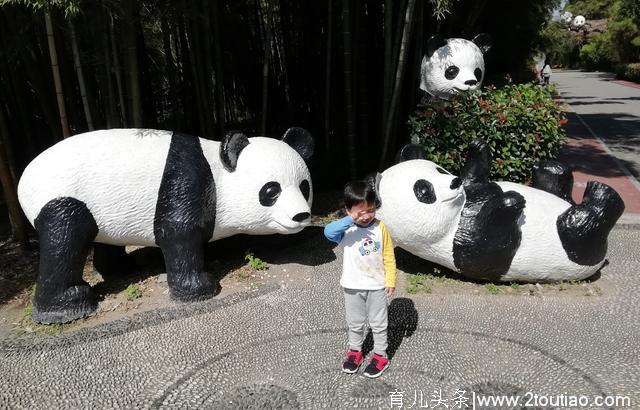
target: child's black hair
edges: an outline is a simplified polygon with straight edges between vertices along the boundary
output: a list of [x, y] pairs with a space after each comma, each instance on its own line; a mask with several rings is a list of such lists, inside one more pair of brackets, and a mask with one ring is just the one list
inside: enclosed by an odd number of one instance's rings
[[365, 202], [368, 204], [376, 204], [376, 193], [372, 186], [364, 181], [353, 181], [347, 183], [344, 188], [344, 199], [345, 207], [348, 209], [359, 203]]

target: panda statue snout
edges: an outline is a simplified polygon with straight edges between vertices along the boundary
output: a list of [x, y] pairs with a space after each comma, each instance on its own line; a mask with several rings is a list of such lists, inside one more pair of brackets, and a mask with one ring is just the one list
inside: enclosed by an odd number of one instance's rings
[[293, 127], [287, 130], [281, 140], [260, 137], [250, 138], [237, 131], [229, 132], [220, 143], [175, 132], [155, 130], [115, 129], [90, 132], [66, 139], [40, 154], [25, 169], [18, 187], [19, 200], [26, 216], [37, 230], [40, 244], [40, 263], [33, 318], [40, 323], [63, 323], [89, 315], [97, 308], [90, 286], [82, 280], [82, 273], [89, 250], [94, 249], [93, 267], [104, 277], [126, 273], [132, 268], [131, 258], [124, 250], [125, 245], [157, 246], [162, 249], [170, 294], [173, 299], [185, 302], [210, 298], [216, 293], [217, 285], [204, 267], [204, 243], [241, 233], [265, 235], [274, 233], [289, 234], [298, 232], [310, 224], [310, 212], [313, 194], [310, 174], [306, 162], [313, 153], [313, 138], [305, 129]]

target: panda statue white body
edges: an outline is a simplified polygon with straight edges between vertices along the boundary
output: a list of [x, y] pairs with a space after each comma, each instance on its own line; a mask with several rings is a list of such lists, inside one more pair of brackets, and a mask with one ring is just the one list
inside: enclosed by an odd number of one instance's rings
[[90, 288], [82, 279], [82, 267], [92, 244], [94, 248], [94, 266], [104, 276], [126, 272], [132, 264], [124, 250], [124, 245], [160, 246], [164, 255], [171, 297], [183, 301], [198, 300], [213, 296], [215, 286], [203, 268], [204, 243], [240, 233], [256, 234], [297, 233], [309, 224], [312, 196], [310, 175], [305, 162], [313, 152], [313, 138], [302, 128], [290, 128], [281, 140], [263, 137], [249, 138], [238, 132], [230, 132], [220, 143], [174, 132], [142, 129], [117, 129], [89, 132], [66, 139], [44, 151], [27, 166], [18, 185], [19, 200], [26, 215], [38, 232], [41, 250], [40, 265], [33, 317], [42, 323], [65, 322], [90, 314], [96, 307]]
[[479, 34], [471, 41], [460, 38], [445, 39], [439, 36], [431, 36], [427, 42], [427, 51], [422, 60], [420, 88], [434, 98], [448, 99], [458, 94], [479, 89], [485, 76], [484, 54], [491, 48], [491, 40], [487, 34]]
[[580, 280], [593, 275], [604, 265], [608, 233], [624, 210], [624, 204], [618, 194], [608, 186], [595, 182], [589, 182], [582, 204], [574, 205], [569, 200], [572, 184], [571, 171], [553, 160], [536, 168], [533, 181], [540, 189], [509, 182], [488, 182], [488, 147], [482, 142], [475, 142], [470, 148], [467, 165], [460, 178], [452, 175], [434, 163], [414, 154], [422, 148], [416, 148], [411, 156], [401, 157], [403, 161], [379, 174], [376, 191], [382, 204], [378, 214], [388, 228], [396, 245], [415, 255], [448, 268], [473, 279], [514, 282], [546, 282]]

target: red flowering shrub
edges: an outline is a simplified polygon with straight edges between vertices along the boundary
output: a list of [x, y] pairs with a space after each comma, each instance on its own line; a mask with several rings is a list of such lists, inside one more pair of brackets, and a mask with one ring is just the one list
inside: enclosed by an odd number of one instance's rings
[[419, 106], [414, 116], [410, 117], [409, 122], [412, 142], [423, 146], [429, 159], [439, 164], [454, 174], [458, 174], [464, 164], [463, 156], [471, 139], [479, 137], [488, 141], [492, 151], [493, 159], [491, 173], [492, 179], [526, 182], [530, 179], [533, 164], [543, 159], [550, 159], [556, 156], [565, 135], [561, 126], [567, 122], [559, 104], [554, 101], [551, 94], [552, 89], [534, 84], [510, 84], [499, 88], [487, 87], [479, 93], [463, 95], [447, 101], [432, 101]]

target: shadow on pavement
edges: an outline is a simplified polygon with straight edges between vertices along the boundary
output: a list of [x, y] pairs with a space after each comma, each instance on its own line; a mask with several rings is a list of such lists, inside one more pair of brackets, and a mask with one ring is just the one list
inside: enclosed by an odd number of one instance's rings
[[[604, 150], [593, 146], [593, 137], [578, 119], [575, 113], [569, 112], [567, 116], [569, 121], [564, 127], [567, 134], [572, 140], [561, 148], [558, 159], [570, 167], [575, 171], [579, 171], [596, 176], [609, 177], [619, 177], [627, 175], [619, 167], [611, 156]], [[593, 130], [596, 134], [612, 151], [620, 163], [637, 178], [640, 173], [640, 161], [633, 162], [621, 157], [623, 155], [633, 155], [640, 154], [640, 117], [636, 117], [618, 113], [619, 114], [585, 114], [579, 115]]]
[[[417, 329], [418, 321], [418, 313], [412, 300], [404, 297], [392, 299], [388, 309], [388, 339], [387, 355], [391, 360], [406, 337], [411, 337]], [[373, 336], [371, 331], [369, 331], [363, 344], [362, 350], [364, 357], [373, 350]]]

